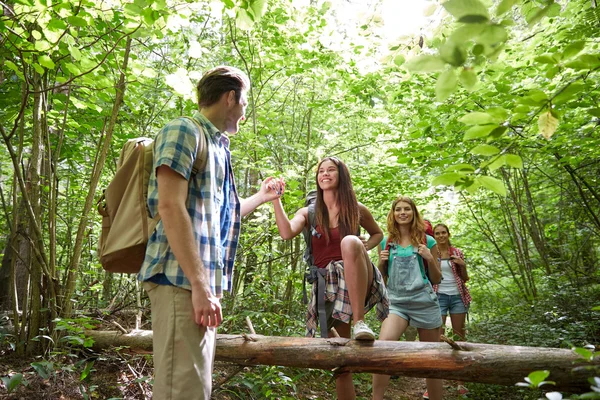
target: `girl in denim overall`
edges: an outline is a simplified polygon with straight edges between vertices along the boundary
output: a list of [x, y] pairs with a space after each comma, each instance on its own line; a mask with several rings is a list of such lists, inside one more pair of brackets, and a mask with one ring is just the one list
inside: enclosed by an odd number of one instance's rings
[[[388, 235], [378, 248], [379, 252], [378, 268], [386, 280], [390, 306], [388, 318], [382, 323], [379, 339], [397, 341], [409, 325], [416, 327], [421, 341], [438, 342], [441, 323], [441, 316], [437, 296], [432, 289], [432, 283], [439, 283], [441, 279], [441, 270], [438, 262], [436, 241], [430, 236], [426, 235], [424, 223], [412, 199], [402, 196], [394, 201], [387, 218]], [[377, 375], [373, 376], [373, 400], [382, 400], [390, 379], [388, 375]], [[438, 379], [426, 379], [427, 389], [424, 397], [436, 400], [442, 400], [442, 381]]]

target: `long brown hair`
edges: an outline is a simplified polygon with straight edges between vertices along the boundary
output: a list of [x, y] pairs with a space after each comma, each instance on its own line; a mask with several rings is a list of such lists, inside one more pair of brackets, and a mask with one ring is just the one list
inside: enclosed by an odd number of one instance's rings
[[448, 236], [448, 248], [452, 247], [451, 243], [449, 238], [450, 238], [451, 235], [449, 229], [447, 225], [442, 223], [439, 223], [435, 225], [433, 229], [434, 235], [435, 238], [435, 229], [439, 228], [437, 227], [442, 227], [446, 229]]
[[338, 224], [341, 238], [350, 235], [354, 235], [358, 232], [360, 225], [360, 212], [357, 199], [353, 187], [349, 171], [346, 165], [342, 161], [335, 157], [326, 157], [319, 162], [315, 177], [317, 185], [316, 213], [316, 224], [321, 227], [327, 243], [329, 243], [329, 216], [327, 207], [323, 199], [323, 192], [318, 183], [319, 170], [322, 164], [326, 161], [331, 161], [337, 166], [338, 172], [338, 177], [337, 200], [339, 207]]
[[413, 200], [409, 197], [404, 196], [400, 196], [393, 201], [391, 209], [388, 214], [387, 218], [388, 242], [392, 242], [399, 243], [401, 239], [400, 227], [396, 221], [394, 215], [395, 208], [399, 202], [404, 202], [410, 205], [413, 213], [413, 218], [410, 229], [410, 234], [411, 244], [415, 247], [422, 243], [425, 236], [425, 226], [422, 218]]

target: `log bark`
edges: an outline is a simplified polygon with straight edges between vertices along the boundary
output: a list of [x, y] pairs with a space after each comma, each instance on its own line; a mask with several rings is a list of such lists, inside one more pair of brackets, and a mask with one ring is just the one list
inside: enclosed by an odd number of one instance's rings
[[[573, 352], [566, 349], [511, 346], [458, 342], [465, 350], [452, 350], [447, 343], [405, 342], [382, 341], [364, 342], [342, 338], [314, 339], [299, 337], [273, 337], [258, 335], [234, 335], [218, 334], [217, 340], [216, 360], [243, 365], [274, 365], [301, 368], [313, 368], [346, 372], [376, 373], [427, 378], [438, 378], [491, 384], [512, 385], [523, 380], [531, 371], [542, 370], [551, 371], [548, 380], [555, 381], [557, 385], [545, 387], [549, 389], [576, 393], [588, 391], [590, 387], [587, 378], [594, 375], [593, 369], [584, 368], [591, 365], [600, 366], [600, 358], [586, 364]], [[111, 346], [126, 346], [144, 351], [152, 351], [152, 331], [137, 331], [124, 335], [119, 332], [89, 331], [85, 333], [95, 340], [94, 349], [100, 351]]]

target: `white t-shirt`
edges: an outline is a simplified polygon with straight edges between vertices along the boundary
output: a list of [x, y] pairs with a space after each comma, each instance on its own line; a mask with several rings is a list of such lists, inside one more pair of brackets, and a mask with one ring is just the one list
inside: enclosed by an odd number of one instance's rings
[[441, 259], [442, 280], [438, 287], [438, 293], [449, 295], [459, 295], [460, 293], [458, 289], [454, 275], [452, 271], [452, 268], [448, 259]]

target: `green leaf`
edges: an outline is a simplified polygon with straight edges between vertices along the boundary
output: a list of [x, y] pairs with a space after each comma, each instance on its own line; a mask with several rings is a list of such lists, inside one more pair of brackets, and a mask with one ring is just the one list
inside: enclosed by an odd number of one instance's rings
[[522, 169], [523, 167], [523, 162], [521, 157], [517, 155], [513, 154], [506, 154], [505, 157], [505, 161], [508, 166], [515, 168]]
[[467, 54], [465, 49], [455, 43], [451, 41], [447, 41], [440, 47], [440, 57], [446, 62], [453, 66], [458, 67], [463, 65], [467, 58]]
[[474, 88], [478, 81], [477, 75], [472, 68], [463, 68], [459, 76], [459, 79], [464, 88], [470, 91]]
[[472, 112], [465, 115], [460, 118], [459, 121], [467, 125], [480, 125], [494, 123], [494, 118], [490, 114], [483, 112]]
[[574, 82], [568, 86], [556, 96], [553, 100], [553, 104], [558, 105], [566, 102], [577, 95], [581, 94], [581, 95], [585, 94], [584, 87], [585, 89], [585, 84], [580, 82]]
[[488, 136], [488, 140], [494, 140], [499, 138], [505, 133], [508, 128], [505, 126], [499, 126], [493, 130]]
[[517, 2], [519, 0], [502, 0], [498, 6], [496, 10], [496, 16], [500, 16], [504, 14], [510, 10]]
[[90, 361], [86, 363], [86, 367], [85, 368], [82, 372], [80, 376], [80, 381], [82, 381], [86, 379], [89, 375], [91, 371], [94, 364], [94, 361]]
[[47, 41], [43, 40], [39, 40], [35, 42], [34, 45], [35, 50], [42, 52], [44, 52], [48, 51], [51, 47], [51, 46]]
[[494, 146], [485, 144], [482, 144], [475, 147], [470, 151], [471, 153], [476, 155], [491, 156], [500, 153], [500, 149]]
[[480, 176], [475, 179], [482, 186], [492, 191], [497, 194], [502, 196], [506, 196], [506, 189], [503, 182], [496, 178], [489, 176]]
[[256, 18], [256, 20], [260, 19], [264, 14], [266, 9], [266, 0], [251, 0], [250, 2], [250, 6]]
[[7, 377], [2, 377], [2, 381], [3, 381], [7, 389], [7, 392], [10, 393], [23, 381], [23, 375], [20, 373], [16, 373], [9, 378]]
[[437, 101], [442, 102], [446, 100], [457, 88], [457, 78], [454, 69], [452, 69], [444, 72], [439, 76], [436, 85], [435, 89]]
[[576, 41], [571, 43], [567, 46], [563, 52], [563, 58], [566, 59], [573, 57], [582, 51], [585, 45], [585, 41], [581, 40], [582, 41]]
[[552, 115], [551, 111], [548, 111], [541, 114], [538, 119], [538, 126], [540, 134], [546, 139], [550, 139], [555, 132], [558, 126], [559, 120]]
[[432, 180], [432, 186], [436, 186], [440, 185], [451, 186], [455, 184], [462, 176], [461, 174], [454, 172], [450, 173], [445, 173], [439, 176], [438, 176]]
[[538, 387], [550, 374], [551, 373], [547, 370], [537, 370], [539, 371], [534, 371], [529, 374], [528, 376], [530, 383], [536, 387]]
[[37, 63], [33, 63], [32, 65], [35, 70], [41, 75], [43, 75], [45, 72], [44, 68], [39, 64]]
[[405, 58], [404, 56], [400, 54], [395, 57], [393, 61], [395, 65], [400, 66], [405, 63]]
[[480, 125], [474, 126], [467, 130], [464, 135], [463, 140], [467, 140], [484, 137], [488, 136], [491, 132], [497, 128], [497, 125], [490, 124], [492, 125]]
[[487, 21], [489, 17], [488, 11], [486, 6], [478, 0], [449, 0], [441, 5], [454, 17], [461, 22], [470, 23]]
[[50, 21], [47, 26], [48, 29], [54, 31], [59, 31], [66, 30], [68, 26], [67, 25], [62, 19], [55, 18], [51, 20]]
[[53, 69], [55, 68], [55, 64], [49, 56], [45, 55], [42, 55], [38, 57], [38, 60], [39, 64], [48, 69]]
[[[78, 27], [87, 27], [88, 25], [87, 21], [83, 18], [76, 16], [69, 16], [68, 18], [67, 16], [67, 21], [70, 25]], [[125, 9], [127, 9], [127, 6], [125, 6]]]
[[45, 364], [39, 362], [35, 362], [30, 364], [34, 369], [36, 371], [38, 375], [44, 379], [48, 379], [50, 375], [49, 374], [46, 368]]
[[464, 43], [476, 37], [486, 28], [487, 24], [466, 24], [456, 29], [454, 32], [453, 32], [448, 40], [458, 44]]
[[593, 116], [600, 118], [600, 108], [595, 108], [591, 109], [588, 109], [588, 112]]
[[18, 67], [12, 61], [6, 60], [5, 59], [4, 63], [7, 67], [15, 72], [19, 73], [20, 71]]
[[593, 351], [584, 348], [578, 347], [573, 349], [574, 352], [587, 361], [592, 361], [594, 357], [594, 355]]
[[494, 121], [494, 122], [499, 123], [504, 122], [508, 117], [508, 111], [505, 109], [501, 107], [492, 107], [487, 109], [486, 110], [486, 114], [487, 113], [493, 117]]
[[65, 63], [65, 68], [70, 72], [75, 75], [77, 75], [81, 73], [80, 69], [74, 64], [72, 63]]
[[508, 35], [504, 27], [497, 25], [489, 25], [481, 33], [476, 40], [478, 43], [489, 46], [493, 46], [499, 43], [505, 42], [508, 38]]
[[503, 167], [506, 163], [506, 155], [502, 155], [492, 160], [492, 162], [487, 165], [487, 166], [490, 171], [494, 171], [501, 167]]
[[412, 72], [433, 72], [440, 71], [444, 69], [446, 65], [442, 59], [436, 56], [430, 55], [423, 55], [411, 59], [407, 61], [404, 65], [406, 69]]
[[539, 63], [546, 64], [557, 64], [559, 61], [555, 55], [553, 54], [544, 54], [534, 58], [534, 61]]
[[469, 164], [454, 164], [456, 165], [452, 165], [447, 168], [446, 167], [446, 171], [468, 171], [472, 172], [475, 171], [475, 167]]

